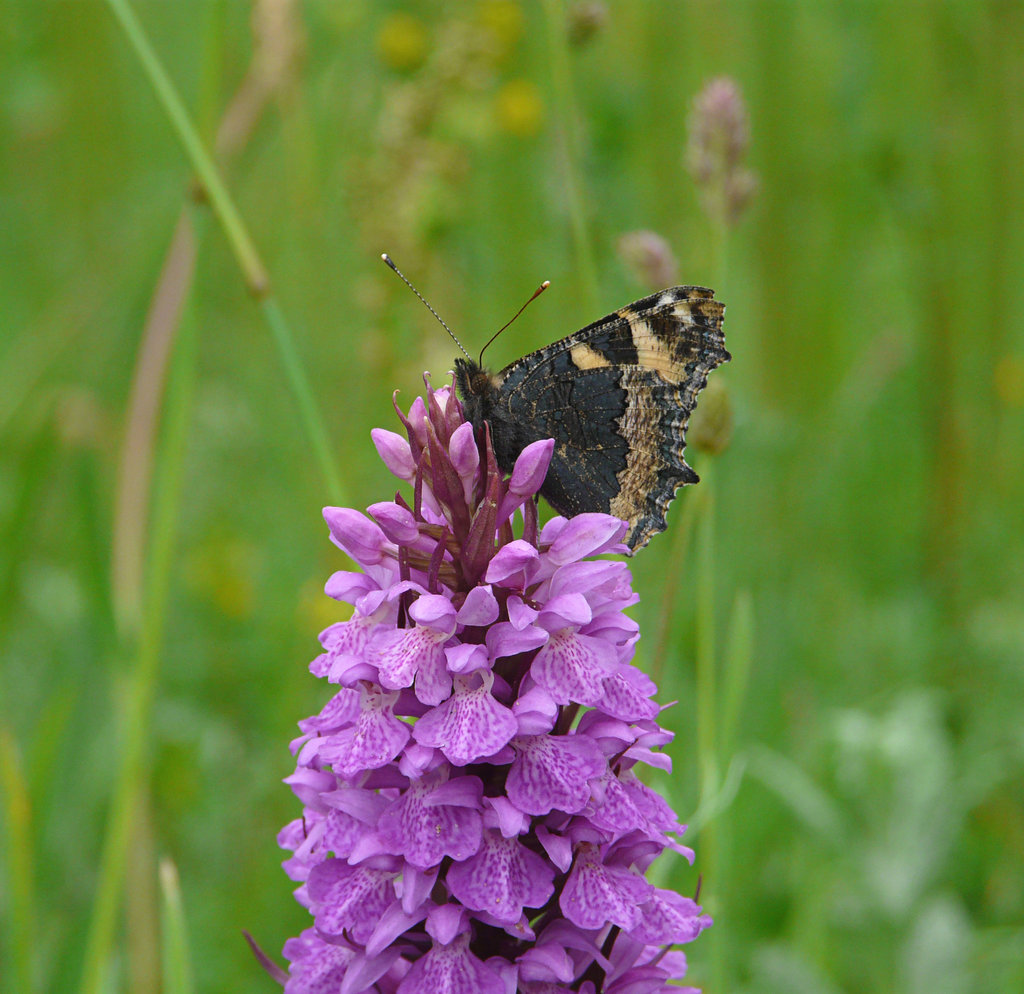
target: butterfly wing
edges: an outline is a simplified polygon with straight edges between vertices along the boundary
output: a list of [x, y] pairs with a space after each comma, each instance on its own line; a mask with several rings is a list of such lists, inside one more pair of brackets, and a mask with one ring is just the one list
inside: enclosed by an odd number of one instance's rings
[[501, 462], [514, 457], [531, 440], [554, 437], [556, 450], [541, 493], [558, 513], [570, 516], [586, 511], [604, 511], [626, 520], [631, 524], [625, 540], [632, 552], [646, 544], [651, 535], [666, 528], [665, 512], [678, 487], [698, 480], [683, 458], [687, 421], [710, 370], [729, 360], [721, 328], [725, 308], [705, 287], [679, 286], [646, 297], [549, 346], [521, 358], [493, 377], [489, 421], [506, 436], [512, 449]]

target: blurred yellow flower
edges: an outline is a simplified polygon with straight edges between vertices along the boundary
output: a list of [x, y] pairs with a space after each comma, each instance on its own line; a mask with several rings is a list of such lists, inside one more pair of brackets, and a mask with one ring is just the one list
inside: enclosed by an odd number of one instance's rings
[[222, 534], [209, 539], [191, 553], [187, 561], [185, 571], [186, 582], [191, 592], [211, 606], [223, 616], [235, 620], [244, 620], [252, 615], [256, 599], [256, 577], [261, 565], [260, 550], [249, 540]]
[[995, 392], [1000, 403], [1007, 407], [1014, 408], [1024, 407], [1024, 356], [1018, 355], [1008, 355], [1003, 357], [996, 363], [993, 373]]
[[382, 62], [391, 69], [408, 71], [418, 68], [425, 60], [427, 54], [428, 40], [427, 32], [422, 22], [414, 16], [406, 13], [394, 13], [385, 18], [377, 35], [376, 41], [378, 54]]
[[312, 629], [320, 631], [337, 622], [348, 620], [352, 616], [353, 608], [346, 603], [333, 600], [325, 595], [323, 580], [318, 577], [309, 580], [302, 586], [296, 608], [297, 620], [304, 630]]
[[520, 39], [523, 29], [523, 12], [520, 4], [511, 0], [484, 0], [478, 11], [479, 22], [492, 34], [502, 56], [508, 53]]
[[536, 135], [542, 125], [544, 114], [544, 108], [539, 89], [530, 80], [519, 79], [506, 82], [499, 90], [496, 96], [496, 115], [500, 128], [519, 137], [530, 137]]

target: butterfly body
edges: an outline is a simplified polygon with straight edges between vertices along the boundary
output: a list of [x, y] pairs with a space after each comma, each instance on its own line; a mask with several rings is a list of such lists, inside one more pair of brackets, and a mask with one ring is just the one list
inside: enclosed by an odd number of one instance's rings
[[468, 420], [478, 429], [489, 423], [498, 467], [509, 473], [520, 451], [536, 439], [555, 438], [555, 450], [541, 493], [558, 513], [569, 516], [588, 511], [607, 512], [630, 522], [625, 542], [633, 552], [666, 527], [665, 512], [678, 487], [699, 479], [683, 459], [687, 421], [709, 371], [729, 359], [721, 329], [724, 307], [705, 287], [681, 286], [664, 290], [627, 306], [561, 340], [525, 356], [493, 375], [471, 360], [455, 360], [456, 385]]

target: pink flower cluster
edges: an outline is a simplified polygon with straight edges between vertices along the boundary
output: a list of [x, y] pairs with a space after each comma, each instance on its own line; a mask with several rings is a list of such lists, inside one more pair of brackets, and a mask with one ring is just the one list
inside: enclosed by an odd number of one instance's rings
[[411, 497], [373, 504], [366, 515], [343, 507], [324, 509], [331, 537], [362, 569], [335, 573], [325, 586], [329, 596], [353, 605], [351, 618], [327, 628], [311, 671], [339, 688], [320, 713], [300, 723], [302, 734], [292, 745], [298, 767], [288, 781], [305, 810], [279, 834], [279, 843], [293, 854], [284, 864], [313, 920], [312, 927], [286, 944], [288, 994], [431, 994], [680, 991], [668, 982], [685, 974], [685, 957], [668, 947], [692, 940], [711, 921], [691, 899], [654, 887], [643, 875], [654, 858], [668, 846], [692, 860], [692, 853], [671, 837], [683, 829], [664, 800], [635, 776], [637, 762], [668, 770], [669, 760], [659, 750], [672, 736], [658, 725], [653, 682], [630, 663], [639, 632], [623, 610], [636, 602], [625, 562], [585, 557], [623, 550], [624, 521], [589, 513], [539, 526], [534, 496], [544, 479], [554, 442], [537, 442], [524, 450], [508, 480], [496, 468], [489, 437], [476, 438], [452, 390], [430, 391], [402, 419], [407, 437], [375, 429], [374, 442], [389, 470], [411, 486]]

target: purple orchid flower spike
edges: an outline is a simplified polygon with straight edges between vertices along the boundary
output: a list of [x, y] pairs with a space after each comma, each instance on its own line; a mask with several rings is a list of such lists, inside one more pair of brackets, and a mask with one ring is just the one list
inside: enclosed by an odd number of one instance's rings
[[321, 712], [299, 723], [302, 734], [291, 744], [298, 768], [287, 781], [303, 806], [302, 815], [282, 830], [277, 841], [291, 854], [284, 866], [314, 924], [285, 945], [287, 994], [512, 994], [676, 992], [687, 960], [673, 945], [693, 941], [711, 922], [694, 900], [652, 885], [644, 876], [654, 857], [669, 847], [693, 860], [675, 836], [684, 829], [663, 798], [637, 778], [637, 764], [670, 767], [662, 748], [672, 736], [658, 725], [653, 682], [631, 664], [638, 628], [623, 611], [637, 601], [624, 562], [590, 557], [622, 552], [626, 523], [602, 514], [552, 519], [540, 528], [535, 497], [550, 464], [554, 442], [538, 441], [524, 449], [507, 480], [497, 468], [489, 434], [475, 435], [450, 387], [426, 394], [399, 415], [404, 435], [376, 428], [371, 435], [383, 462], [412, 491], [367, 509], [325, 508], [331, 540], [362, 568], [332, 575], [325, 591], [352, 611], [320, 634], [323, 648], [310, 670], [333, 685]]

